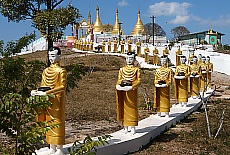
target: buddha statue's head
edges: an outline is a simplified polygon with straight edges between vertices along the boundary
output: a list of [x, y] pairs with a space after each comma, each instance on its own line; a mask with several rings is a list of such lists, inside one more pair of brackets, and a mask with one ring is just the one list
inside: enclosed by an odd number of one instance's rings
[[161, 65], [163, 66], [167, 64], [168, 60], [169, 59], [165, 56], [161, 56]]
[[203, 57], [201, 59], [204, 64], [206, 60], [205, 56], [201, 56]]
[[61, 56], [61, 52], [60, 48], [56, 47], [51, 47], [48, 51], [49, 60], [51, 64], [55, 63], [60, 61]]
[[199, 60], [198, 59], [197, 56], [193, 56], [192, 60], [194, 64], [195, 63]]
[[181, 56], [180, 59], [181, 64], [185, 64], [186, 60], [186, 57], [185, 56]]
[[134, 64], [135, 58], [135, 52], [128, 52], [126, 56], [126, 61], [127, 65], [130, 65]]
[[202, 59], [202, 55], [200, 53], [198, 56], [199, 59]]

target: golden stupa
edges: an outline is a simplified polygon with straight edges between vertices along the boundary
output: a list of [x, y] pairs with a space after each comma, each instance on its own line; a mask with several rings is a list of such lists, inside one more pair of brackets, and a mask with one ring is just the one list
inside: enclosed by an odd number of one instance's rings
[[120, 34], [118, 33], [119, 31], [119, 23], [118, 14], [118, 10], [117, 8], [116, 12], [115, 25], [114, 23], [112, 34]]
[[100, 20], [99, 13], [99, 8], [97, 4], [96, 11], [96, 20], [93, 27], [93, 31], [96, 32], [102, 32], [103, 30], [103, 26]]
[[145, 33], [144, 26], [141, 20], [140, 15], [140, 9], [138, 12], [138, 18], [136, 23], [131, 33], [131, 35], [141, 35]]

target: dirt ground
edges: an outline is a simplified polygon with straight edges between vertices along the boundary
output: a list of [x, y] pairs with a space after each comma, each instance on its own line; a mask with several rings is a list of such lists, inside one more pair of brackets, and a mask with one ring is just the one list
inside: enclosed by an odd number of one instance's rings
[[[88, 134], [92, 137], [112, 133], [122, 128], [116, 121], [115, 84], [116, 84], [119, 68], [125, 66], [125, 61], [123, 57], [100, 55], [88, 55], [83, 53], [79, 54], [74, 53], [69, 50], [65, 50], [61, 63], [62, 66], [76, 63], [85, 65], [88, 69], [85, 76], [82, 76], [81, 80], [77, 82], [77, 88], [72, 90], [67, 94], [66, 117], [66, 143], [71, 143], [77, 140], [83, 140]], [[214, 110], [218, 111], [224, 107], [223, 106], [227, 107], [225, 123], [225, 131], [220, 132], [221, 139], [213, 140], [207, 140], [207, 134], [205, 129], [205, 119], [204, 112], [202, 108], [199, 111], [195, 112], [183, 121], [156, 138], [141, 150], [133, 154], [137, 155], [160, 154], [221, 154], [230, 153], [229, 130], [229, 116], [230, 116], [228, 99], [230, 98], [230, 76], [217, 72], [213, 72], [212, 76], [212, 80], [214, 84], [213, 88], [218, 88], [215, 94], [211, 99], [209, 108], [210, 111]], [[155, 113], [154, 111], [144, 110], [145, 104], [145, 98], [148, 97], [153, 101], [153, 70], [149, 69], [142, 69], [141, 72], [142, 83], [139, 89], [138, 99], [139, 103], [139, 119], [143, 119]], [[38, 52], [23, 56], [27, 60], [39, 59], [45, 62], [45, 52]], [[211, 121], [217, 122], [215, 115]], [[176, 102], [172, 96], [171, 102]], [[213, 130], [217, 130], [215, 124]], [[217, 100], [219, 104], [215, 104]], [[214, 147], [218, 151], [213, 150]]]

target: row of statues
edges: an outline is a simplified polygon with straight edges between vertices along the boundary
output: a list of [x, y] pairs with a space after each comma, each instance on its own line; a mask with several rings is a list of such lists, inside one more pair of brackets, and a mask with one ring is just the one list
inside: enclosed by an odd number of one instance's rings
[[[41, 113], [37, 118], [38, 121], [47, 121], [50, 126], [57, 124], [60, 126], [52, 128], [46, 133], [46, 141], [50, 146], [49, 150], [41, 153], [43, 155], [63, 155], [63, 146], [65, 143], [65, 109], [66, 99], [65, 94], [67, 74], [65, 69], [60, 66], [61, 50], [57, 47], [53, 47], [48, 50], [49, 60], [51, 65], [43, 71], [41, 85], [41, 87], [31, 92], [31, 96], [40, 95], [53, 94], [54, 96], [50, 100], [53, 104], [49, 108], [41, 112]], [[135, 52], [128, 52], [126, 58], [126, 65], [127, 66], [120, 68], [116, 85], [117, 120], [124, 127], [125, 133], [135, 134], [135, 128], [138, 124], [138, 87], [141, 83], [140, 69], [134, 65], [136, 54]], [[192, 61], [192, 65], [188, 66], [185, 64], [186, 60], [186, 56], [180, 56], [180, 64], [176, 67], [174, 79], [175, 79], [175, 95], [180, 105], [184, 104], [186, 106], [189, 97], [188, 92], [191, 92], [191, 97], [197, 97], [200, 92], [204, 90], [205, 85], [211, 81], [211, 73], [213, 70], [213, 66], [210, 62], [210, 57], [207, 57], [207, 63], [204, 55], [202, 58], [202, 62], [198, 65], [198, 60], [196, 56], [193, 56]], [[163, 111], [169, 118], [170, 106], [170, 88], [172, 80], [173, 71], [167, 65], [168, 57], [167, 59], [167, 53], [161, 57], [161, 68], [156, 69], [154, 81], [154, 106], [157, 110], [159, 117]]]
[[[122, 39], [119, 43], [116, 38], [113, 40], [113, 50], [112, 48], [112, 43], [109, 38], [106, 43], [103, 38], [102, 42], [100, 44], [101, 48], [101, 52], [105, 52], [105, 48], [107, 44], [107, 52], [112, 52], [112, 49], [114, 53], [115, 52], [121, 52], [119, 53], [124, 54], [125, 52], [125, 45], [126, 43], [124, 39]], [[87, 40], [83, 41], [82, 39], [78, 40], [75, 40], [74, 45], [74, 47], [78, 49], [78, 50], [85, 51], [93, 51], [94, 43], [91, 39], [91, 41]], [[136, 43], [137, 53], [139, 57], [141, 54], [141, 42], [139, 38], [138, 41]], [[130, 52], [132, 51], [132, 44], [133, 44], [131, 39], [129, 39], [128, 41], [127, 39], [128, 49], [127, 51]], [[120, 44], [120, 51], [118, 51], [119, 44]]]
[[[174, 83], [175, 97], [178, 104], [174, 106], [182, 107], [186, 107], [189, 97], [195, 98], [199, 98], [200, 92], [205, 91], [207, 87], [210, 87], [211, 77], [211, 73], [213, 70], [213, 65], [210, 61], [209, 55], [206, 62], [206, 57], [202, 56], [202, 62], [198, 64], [198, 58], [194, 55], [192, 59], [192, 63], [190, 66], [186, 65], [186, 57], [182, 55], [180, 58], [180, 64], [176, 68], [174, 73], [171, 68], [168, 67], [168, 60], [167, 53], [161, 57], [161, 67], [156, 69], [154, 77], [154, 107], [157, 111], [158, 117], [165, 113], [165, 117], [169, 117], [170, 107], [170, 87], [174, 78]], [[135, 134], [135, 128], [138, 124], [137, 91], [141, 81], [139, 68], [134, 66], [135, 56], [135, 52], [129, 52], [126, 57], [127, 65], [120, 69], [116, 86], [117, 119], [124, 128], [125, 132], [126, 133], [130, 132], [131, 134]]]

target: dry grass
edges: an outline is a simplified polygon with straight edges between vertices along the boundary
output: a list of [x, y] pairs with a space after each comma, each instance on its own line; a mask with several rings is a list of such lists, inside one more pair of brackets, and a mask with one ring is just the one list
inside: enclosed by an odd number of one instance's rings
[[[80, 63], [85, 65], [89, 72], [78, 82], [78, 88], [73, 89], [67, 95], [67, 103], [66, 107], [67, 123], [70, 122], [70, 128], [74, 129], [67, 132], [67, 136], [75, 137], [66, 141], [71, 142], [77, 139], [79, 140], [85, 138], [81, 135], [89, 134], [92, 136], [97, 136], [110, 133], [121, 128], [116, 123], [115, 83], [116, 84], [119, 68], [124, 66], [125, 62], [124, 58], [115, 56], [95, 55], [76, 54], [68, 50], [63, 50], [63, 58], [61, 62], [62, 66], [70, 64]], [[230, 112], [229, 108], [226, 110], [224, 126], [224, 130], [221, 130], [220, 134], [216, 140], [208, 139], [205, 116], [202, 107], [199, 111], [194, 113], [173, 128], [156, 138], [147, 146], [141, 151], [134, 153], [136, 155], [163, 154], [230, 154], [229, 120]], [[151, 111], [142, 110], [145, 105], [143, 94], [144, 92], [153, 102], [153, 75], [154, 71], [150, 69], [142, 69], [141, 72], [142, 83], [138, 93], [139, 105], [139, 118], [142, 119], [155, 112]], [[215, 133], [218, 127], [218, 122], [216, 114], [216, 111], [220, 111], [224, 104], [229, 105], [230, 104], [229, 100], [223, 100], [216, 102], [210, 102], [209, 110], [212, 133]], [[45, 62], [46, 58], [46, 52], [37, 52], [32, 54], [22, 56], [27, 60], [38, 59]], [[171, 91], [171, 101], [174, 103], [173, 91]], [[91, 68], [94, 68], [91, 74], [90, 75]], [[68, 133], [72, 131], [73, 135]], [[101, 123], [101, 127], [97, 126]]]

